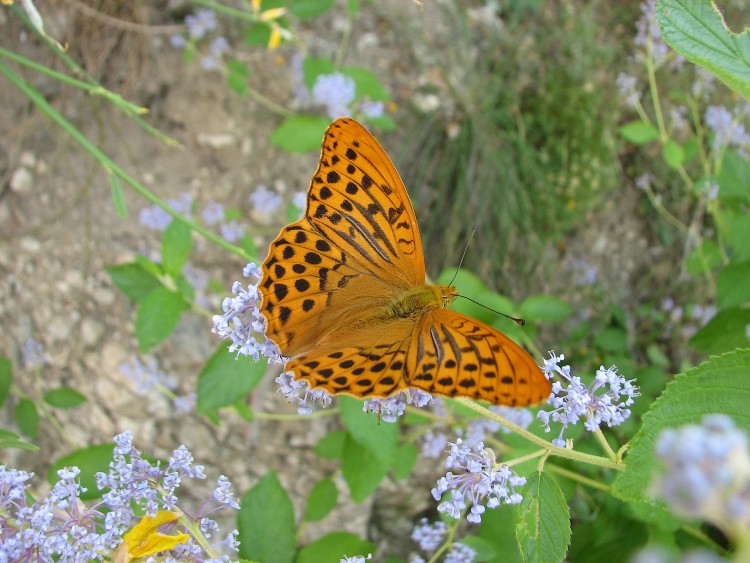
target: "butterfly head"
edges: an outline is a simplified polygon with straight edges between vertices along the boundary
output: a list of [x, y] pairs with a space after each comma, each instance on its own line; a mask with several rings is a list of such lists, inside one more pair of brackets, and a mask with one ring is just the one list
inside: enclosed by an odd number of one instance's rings
[[440, 293], [443, 308], [447, 308], [454, 299], [459, 295], [456, 287], [452, 286], [438, 286]]

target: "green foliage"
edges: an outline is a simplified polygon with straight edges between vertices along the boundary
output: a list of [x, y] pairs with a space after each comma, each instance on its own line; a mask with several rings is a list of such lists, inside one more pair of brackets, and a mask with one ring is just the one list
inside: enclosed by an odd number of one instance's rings
[[238, 525], [240, 545], [240, 555], [245, 558], [270, 563], [291, 563], [295, 557], [295, 532], [294, 511], [291, 501], [273, 471], [263, 477], [250, 489], [241, 498], [241, 508], [238, 514]]
[[538, 562], [563, 560], [570, 540], [570, 515], [568, 506], [555, 479], [546, 473], [539, 472], [528, 479], [525, 498], [518, 508], [519, 519], [516, 525], [516, 533], [524, 561]]
[[0, 407], [4, 404], [8, 395], [12, 381], [12, 363], [8, 358], [0, 357]]
[[32, 439], [36, 438], [39, 428], [39, 423], [40, 417], [36, 406], [33, 401], [26, 398], [21, 398], [17, 403], [15, 409], [15, 421], [22, 433], [26, 436]]
[[338, 497], [338, 490], [331, 477], [327, 477], [318, 481], [312, 488], [308, 497], [304, 518], [305, 521], [312, 522], [318, 521], [323, 519], [332, 511], [336, 504]]
[[750, 31], [746, 30], [740, 34], [732, 33], [728, 28], [721, 14], [715, 4], [709, 0], [658, 0], [656, 12], [664, 41], [687, 59], [709, 70], [741, 96], [750, 102]]
[[99, 490], [96, 484], [96, 472], [109, 472], [109, 464], [112, 459], [114, 445], [110, 444], [101, 444], [78, 449], [55, 460], [50, 466], [47, 473], [47, 479], [50, 484], [56, 483], [59, 479], [57, 472], [63, 468], [75, 466], [80, 469], [80, 484], [87, 490], [80, 495], [83, 500], [91, 500], [100, 498], [105, 491]]
[[86, 397], [74, 389], [64, 386], [46, 391], [44, 395], [44, 401], [53, 407], [64, 409], [71, 409], [81, 405], [87, 400]]
[[267, 367], [261, 362], [256, 362], [248, 356], [228, 352], [228, 345], [223, 342], [205, 364], [199, 376], [197, 391], [197, 412], [207, 413], [219, 408], [231, 405], [248, 395], [256, 386], [265, 373]]
[[146, 352], [167, 338], [174, 332], [181, 315], [187, 308], [182, 296], [178, 293], [163, 287], [159, 287], [148, 294], [140, 304], [137, 312], [135, 324], [136, 336], [141, 351]]
[[355, 535], [345, 532], [333, 532], [324, 536], [318, 540], [310, 543], [300, 550], [295, 561], [297, 563], [315, 563], [323, 561], [335, 561], [340, 560], [343, 556], [352, 557], [358, 555], [365, 557], [370, 554], [375, 552], [375, 546], [371, 543], [361, 539]]

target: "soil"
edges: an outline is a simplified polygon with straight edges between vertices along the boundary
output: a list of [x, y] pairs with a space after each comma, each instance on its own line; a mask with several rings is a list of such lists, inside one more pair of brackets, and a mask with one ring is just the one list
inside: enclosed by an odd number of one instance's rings
[[[186, 503], [202, 501], [220, 474], [227, 475], [240, 495], [269, 470], [275, 470], [300, 516], [311, 485], [337, 467], [312, 454], [312, 446], [338, 423], [335, 416], [286, 422], [259, 420], [248, 423], [232, 412], [223, 412], [218, 427], [199, 415], [178, 413], [168, 399], [156, 393], [140, 394], [122, 372], [120, 364], [141, 356], [134, 335], [135, 307], [114, 285], [103, 268], [159, 251], [159, 233], [140, 225], [137, 212], [149, 203], [126, 189], [127, 218], [118, 217], [110, 196], [109, 179], [100, 166], [7, 80], [0, 77], [0, 275], [0, 316], [3, 325], [0, 353], [14, 361], [15, 395], [40, 399], [46, 391], [65, 384], [85, 394], [88, 402], [73, 410], [52, 409], [50, 413], [62, 430], [43, 417], [36, 439], [40, 452], [4, 450], [2, 463], [37, 472], [39, 486], [50, 462], [78, 447], [107, 442], [124, 429], [133, 431], [135, 444], [147, 454], [164, 458], [183, 443], [206, 468], [208, 482], [181, 493]], [[233, 93], [218, 74], [204, 71], [197, 61], [187, 64], [167, 40], [191, 5], [176, 1], [149, 7], [140, 3], [100, 2], [97, 9], [113, 21], [93, 18], [74, 1], [39, 3], [48, 33], [68, 46], [70, 54], [107, 87], [149, 110], [146, 121], [181, 144], [170, 148], [113, 109], [106, 101], [13, 65], [62, 114], [117, 163], [164, 200], [188, 191], [201, 209], [209, 200], [240, 209], [261, 250], [285, 219], [282, 212], [271, 222], [251, 213], [248, 197], [260, 184], [272, 187], [286, 198], [307, 187], [317, 154], [291, 155], [269, 145], [268, 138], [281, 119], [256, 102]], [[429, 80], [430, 68], [421, 64], [426, 56], [407, 35], [438, 36], [443, 25], [439, 11], [415, 2], [392, 0], [362, 5], [345, 61], [367, 67], [387, 82], [397, 108], [395, 121], [417, 103], [415, 87]], [[551, 292], [571, 284], [565, 265], [583, 257], [597, 268], [603, 292], [626, 299], [641, 268], [651, 260], [646, 231], [638, 216], [633, 190], [612, 197], [570, 241], [563, 256], [553, 247], [549, 257], [561, 261], [561, 280], [538, 284]], [[387, 482], [374, 503], [353, 504], [341, 482], [338, 509], [319, 524], [305, 526], [303, 543], [332, 530], [346, 530], [377, 541], [380, 555], [408, 553], [411, 524], [419, 514], [435, 507], [428, 490], [442, 471], [432, 463], [405, 483]], [[174, 336], [152, 353], [162, 371], [177, 379], [177, 394], [193, 392], [200, 368], [218, 344], [208, 318], [185, 314]], [[286, 45], [274, 52], [242, 47], [240, 30], [227, 21], [227, 33], [250, 68], [252, 85], [277, 103], [295, 108], [290, 65], [296, 47]], [[215, 313], [245, 264], [198, 237], [190, 263], [226, 289], [223, 294], [210, 294], [209, 308]], [[0, 9], [1, 47], [64, 72], [63, 64], [5, 8]], [[299, 26], [302, 43], [318, 56], [334, 56], [346, 22], [345, 1], [338, 1], [330, 15]], [[295, 413], [295, 409], [279, 396], [270, 373], [252, 395], [253, 408], [271, 413]], [[43, 345], [47, 361], [35, 368], [24, 366], [20, 350], [31, 337]], [[14, 429], [12, 401], [2, 411], [2, 427]], [[385, 146], [398, 146], [397, 135], [384, 138]], [[142, 25], [133, 31], [117, 24], [124, 21]]]

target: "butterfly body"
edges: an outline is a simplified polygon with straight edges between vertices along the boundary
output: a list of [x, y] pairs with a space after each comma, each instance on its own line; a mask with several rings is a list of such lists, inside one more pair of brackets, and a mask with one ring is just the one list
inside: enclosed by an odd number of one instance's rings
[[266, 321], [266, 334], [289, 360], [284, 368], [314, 387], [320, 387], [333, 394], [344, 393], [359, 397], [385, 397], [413, 387], [444, 396], [467, 396], [501, 404], [518, 406], [541, 402], [549, 396], [550, 385], [530, 355], [498, 330], [446, 308], [458, 294], [455, 287], [426, 284], [422, 245], [414, 211], [396, 169], [376, 140], [358, 122], [344, 117], [331, 124], [325, 134], [319, 165], [311, 184], [304, 218], [284, 228], [271, 244], [260, 283], [261, 313]]

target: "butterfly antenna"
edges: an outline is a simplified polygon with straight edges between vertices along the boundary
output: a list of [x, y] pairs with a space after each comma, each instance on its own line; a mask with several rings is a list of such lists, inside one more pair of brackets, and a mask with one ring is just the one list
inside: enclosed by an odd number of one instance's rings
[[448, 285], [452, 286], [459, 272], [467, 252], [470, 244], [477, 230], [476, 225], [472, 226], [472, 231], [469, 237], [464, 249], [455, 273]]
[[488, 310], [496, 314], [500, 315], [509, 319], [515, 322], [521, 326], [524, 326], [526, 323], [525, 319], [511, 316], [491, 308], [481, 303], [463, 295], [459, 295], [456, 296], [467, 300]]

